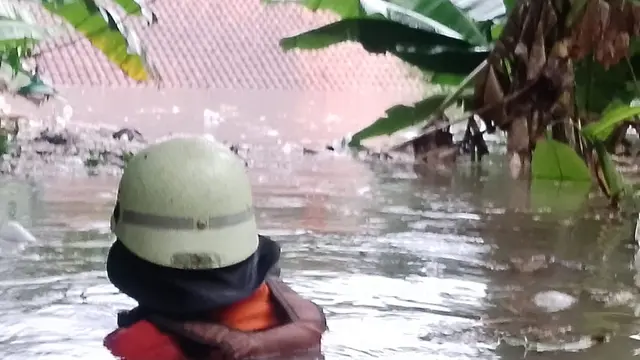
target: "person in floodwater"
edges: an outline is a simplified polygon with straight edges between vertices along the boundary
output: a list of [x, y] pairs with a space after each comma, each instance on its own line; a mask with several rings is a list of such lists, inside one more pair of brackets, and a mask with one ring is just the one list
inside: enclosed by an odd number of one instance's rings
[[110, 226], [117, 238], [109, 252], [106, 266], [109, 279], [119, 290], [138, 302], [138, 308], [118, 314], [118, 329], [106, 336], [104, 344], [116, 357], [128, 360], [175, 360], [196, 359], [211, 360], [254, 359], [322, 359], [321, 338], [326, 329], [326, 320], [321, 307], [301, 297], [278, 279], [280, 248], [276, 242], [258, 234], [253, 209], [251, 187], [244, 165], [237, 156], [222, 144], [201, 138], [179, 138], [149, 146], [129, 160], [120, 181], [117, 199]]

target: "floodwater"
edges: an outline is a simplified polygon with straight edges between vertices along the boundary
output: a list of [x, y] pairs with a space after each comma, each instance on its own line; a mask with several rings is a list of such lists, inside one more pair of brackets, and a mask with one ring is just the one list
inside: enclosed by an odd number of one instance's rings
[[[548, 213], [527, 194], [527, 183], [510, 181], [496, 157], [479, 167], [462, 161], [455, 170], [431, 170], [418, 177], [410, 165], [369, 163], [327, 153], [310, 156], [301, 154], [300, 144], [319, 145], [365, 120], [340, 121], [341, 115], [330, 116], [327, 104], [314, 109], [315, 120], [295, 121], [296, 111], [268, 110], [277, 99], [255, 98], [236, 106], [238, 115], [212, 127], [227, 140], [253, 143], [249, 153], [258, 221], [263, 234], [274, 237], [283, 247], [283, 277], [297, 290], [325, 308], [330, 329], [325, 338], [324, 347], [327, 359], [519, 359], [525, 357], [544, 359], [633, 359], [640, 342], [628, 337], [640, 332], [640, 325], [635, 316], [638, 301], [630, 223], [610, 219], [598, 198], [590, 200], [577, 212]], [[4, 360], [43, 359], [112, 359], [100, 344], [103, 336], [114, 328], [116, 312], [135, 305], [107, 282], [103, 264], [112, 239], [108, 230], [117, 179], [108, 177], [74, 178], [59, 176], [31, 181], [4, 179], [1, 184], [0, 213], [18, 219], [38, 240], [27, 243], [0, 231], [0, 357]], [[143, 131], [158, 136], [172, 131], [203, 132], [204, 105], [191, 109], [193, 116], [177, 124], [181, 112], [167, 99], [163, 104], [141, 108], [127, 123], [144, 124]], [[73, 109], [80, 116], [103, 114], [98, 121], [122, 122], [117, 105], [111, 113], [84, 104]], [[552, 307], [564, 297], [548, 295], [551, 290], [574, 297], [575, 304], [551, 314], [538, 299], [548, 299]], [[611, 340], [588, 348], [589, 340], [579, 341], [580, 336], [605, 337]], [[557, 202], [565, 206], [575, 199], [565, 190], [557, 192]]]

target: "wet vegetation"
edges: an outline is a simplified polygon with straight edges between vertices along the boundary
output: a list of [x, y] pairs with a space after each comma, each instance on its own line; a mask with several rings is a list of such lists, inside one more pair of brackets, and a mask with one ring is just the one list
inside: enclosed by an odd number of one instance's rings
[[[136, 34], [126, 26], [124, 21], [130, 16], [142, 16], [149, 25], [157, 22], [156, 16], [142, 2], [134, 0], [114, 0], [114, 4], [105, 4], [91, 0], [48, 0], [36, 1], [37, 8], [31, 3], [14, 0], [5, 0], [0, 7], [0, 52], [1, 56], [0, 73], [0, 90], [7, 91], [39, 103], [56, 94], [55, 90], [40, 77], [37, 65], [37, 58], [46, 52], [55, 51], [58, 47], [71, 45], [75, 39], [68, 43], [57, 41], [57, 36], [67, 34], [70, 28], [80, 34], [131, 78], [138, 81], [145, 81], [157, 75], [146, 58], [144, 49]], [[53, 16], [57, 21], [42, 25], [42, 20], [36, 21], [36, 15], [44, 12]]]
[[[532, 177], [523, 208], [548, 206], [550, 199], [574, 195], [567, 188], [586, 191], [596, 182], [616, 208], [626, 190], [612, 155], [634, 156], [634, 150], [625, 137], [628, 128], [639, 129], [640, 108], [633, 105], [640, 91], [636, 76], [640, 70], [640, 53], [636, 38], [640, 33], [640, 7], [632, 1], [576, 0], [504, 0], [504, 14], [487, 20], [474, 18], [480, 3], [464, 6], [443, 0], [384, 1], [350, 0], [303, 0], [309, 10], [332, 10], [343, 18], [332, 24], [281, 40], [283, 49], [319, 49], [344, 41], [358, 41], [371, 53], [390, 53], [422, 71], [426, 80], [444, 89], [412, 105], [397, 105], [349, 139], [347, 144], [361, 154], [366, 140], [414, 127], [420, 129], [420, 135], [378, 154], [384, 160], [404, 151], [413, 152], [417, 163], [453, 162], [461, 152], [480, 162], [490, 151], [484, 136], [501, 130], [507, 134], [507, 152], [514, 176]], [[633, 315], [606, 309], [620, 304], [610, 298], [608, 286], [619, 286], [623, 263], [616, 251], [627, 238], [618, 228], [587, 217], [561, 222], [553, 216], [532, 222], [530, 215], [517, 211], [498, 212], [502, 206], [490, 205], [497, 197], [505, 195], [508, 203], [521, 201], [520, 192], [493, 175], [484, 183], [482, 169], [474, 166], [472, 175], [441, 176], [433, 171], [416, 182], [394, 176], [386, 180], [409, 188], [399, 196], [396, 190], [356, 196], [371, 201], [367, 208], [352, 204], [353, 209], [332, 216], [362, 220], [353, 226], [359, 232], [372, 227], [371, 218], [396, 225], [395, 234], [371, 233], [384, 241], [361, 240], [367, 247], [322, 225], [321, 231], [283, 236], [289, 252], [299, 250], [295, 256], [308, 261], [292, 272], [298, 276], [310, 267], [314, 275], [297, 281], [311, 283], [329, 268], [333, 271], [344, 264], [348, 271], [331, 273], [320, 282], [342, 281], [377, 266], [386, 278], [440, 277], [425, 270], [427, 263], [449, 269], [447, 276], [466, 280], [486, 270], [494, 287], [485, 294], [469, 294], [461, 287], [442, 291], [442, 303], [461, 298], [452, 305], [463, 310], [453, 315], [475, 320], [472, 325], [433, 326], [439, 330], [419, 337], [419, 341], [449, 341], [453, 344], [466, 343], [482, 329], [505, 345], [534, 352], [578, 351], [607, 342]], [[140, 81], [157, 77], [135, 40], [117, 16], [89, 0], [41, 1], [42, 8], [60, 17], [85, 36], [129, 76]], [[53, 163], [82, 154], [83, 165], [94, 170], [109, 164], [119, 169], [145, 141], [137, 130], [125, 129], [101, 135], [92, 132], [74, 133], [48, 129], [24, 140], [20, 146]], [[21, 15], [6, 15], [6, 27], [0, 78], [5, 90], [40, 103], [56, 95], [56, 91], [41, 79], [36, 68], [29, 69], [27, 62], [58, 46], [51, 33], [41, 39], [32, 32], [38, 27]], [[103, 259], [110, 239], [99, 230], [72, 230], [56, 244], [49, 239], [32, 250], [39, 256], [19, 261], [42, 273], [35, 278], [46, 278], [49, 264], [65, 274], [70, 272], [103, 271]], [[399, 311], [398, 300], [410, 293], [424, 293], [413, 283], [410, 291], [370, 296], [385, 301], [381, 310], [398, 317], [402, 328], [415, 319]], [[275, 205], [261, 210], [288, 221], [305, 211], [280, 194]], [[18, 117], [5, 116], [0, 131], [0, 153], [15, 157], [7, 140], [18, 134]], [[353, 195], [338, 193], [322, 199], [321, 214], [308, 215], [315, 221], [331, 222], [331, 208]], [[595, 310], [581, 304], [585, 324], [561, 326], [566, 319], [554, 315], [584, 301]], [[137, 0], [115, 0], [128, 15], [143, 15], [150, 24], [156, 20]], [[493, 294], [487, 318], [468, 311], [468, 297], [479, 305]], [[442, 199], [421, 197], [422, 180], [432, 188], [445, 187], [448, 195]], [[458, 122], [467, 125], [462, 140], [455, 141], [450, 127]], [[412, 312], [418, 305], [435, 312], [428, 300], [406, 298]], [[79, 290], [84, 310], [91, 305], [91, 291]], [[428, 250], [404, 247], [419, 242], [405, 241], [404, 236], [422, 240]], [[288, 177], [313, 176], [310, 182], [325, 181], [314, 170]], [[471, 210], [452, 201], [462, 198], [476, 202]], [[506, 251], [486, 253], [488, 260], [480, 258], [489, 244]], [[453, 106], [463, 109], [463, 116], [444, 115]], [[571, 211], [575, 201], [569, 201], [552, 210]], [[86, 285], [74, 277], [65, 291]], [[112, 139], [92, 148], [81, 141]], [[387, 199], [412, 208], [391, 210]], [[566, 306], [540, 314], [545, 304]], [[468, 212], [469, 218], [455, 220], [452, 212]], [[97, 211], [93, 204], [78, 217], [85, 223], [87, 212]], [[350, 177], [340, 172], [329, 184]], [[298, 183], [286, 193], [301, 194]], [[447, 203], [445, 212], [431, 204]], [[231, 144], [231, 150], [240, 156], [241, 148]], [[487, 243], [479, 244], [475, 238], [479, 233]], [[596, 289], [586, 280], [604, 283]], [[564, 290], [546, 292], [546, 285]], [[363, 220], [344, 215], [361, 213]], [[623, 292], [635, 300], [638, 292]], [[545, 284], [544, 291], [528, 285]], [[74, 218], [67, 209], [65, 222]], [[451, 250], [441, 245], [441, 241], [452, 244]], [[58, 291], [36, 283], [50, 293]], [[462, 183], [467, 188], [449, 191]], [[317, 272], [314, 262], [326, 267]], [[362, 312], [358, 312], [356, 324], [361, 323]], [[11, 11], [23, 14], [16, 4]], [[20, 304], [28, 304], [20, 292]], [[365, 277], [355, 277], [360, 286]]]
[[[409, 128], [420, 129], [418, 135], [387, 150], [392, 157], [394, 152], [412, 150], [417, 161], [424, 162], [455, 159], [454, 153], [469, 154], [473, 160], [481, 160], [489, 151], [483, 135], [501, 131], [506, 132], [508, 160], [514, 177], [531, 177], [533, 187], [541, 188], [546, 180], [570, 184], [575, 187], [589, 189], [592, 183], [597, 183], [615, 209], [627, 191], [612, 155], [632, 156], [632, 148], [625, 136], [629, 128], [639, 130], [640, 107], [634, 106], [632, 102], [640, 97], [640, 84], [635, 76], [640, 73], [640, 2], [616, 0], [508, 0], [493, 2], [501, 15], [488, 19], [479, 19], [473, 15], [487, 9], [489, 1], [470, 1], [464, 4], [447, 0], [386, 1], [364, 0], [305, 0], [300, 3], [313, 11], [330, 10], [342, 17], [339, 21], [281, 40], [281, 47], [287, 51], [295, 49], [320, 49], [345, 41], [357, 41], [369, 52], [377, 54], [389, 53], [419, 69], [432, 84], [441, 85], [444, 90], [409, 106], [397, 105], [387, 110], [385, 115], [359, 131], [349, 141], [350, 148], [363, 149], [362, 141], [376, 136], [389, 135]], [[455, 144], [449, 126], [466, 121], [466, 130], [462, 140]], [[445, 116], [445, 110], [456, 106], [462, 107], [463, 115], [453, 119]]]
[[[148, 25], [158, 22], [155, 14], [140, 1], [134, 0], [115, 0], [111, 5], [91, 0], [45, 0], [33, 2], [26, 2], [14, 0], [4, 0], [0, 7], [0, 92], [24, 98], [38, 105], [58, 95], [56, 90], [42, 78], [37, 65], [38, 57], [45, 53], [63, 46], [73, 45], [77, 40], [57, 41], [60, 35], [68, 34], [70, 30], [81, 35], [133, 80], [142, 81], [158, 78], [158, 74], [146, 58], [145, 51], [138, 37], [125, 23], [128, 17], [143, 17]], [[0, 155], [10, 154], [12, 141], [18, 133], [19, 115], [0, 113]], [[54, 18], [48, 23], [42, 24], [42, 19], [36, 19], [35, 15], [47, 15]], [[92, 158], [87, 160], [87, 167], [98, 161]]]

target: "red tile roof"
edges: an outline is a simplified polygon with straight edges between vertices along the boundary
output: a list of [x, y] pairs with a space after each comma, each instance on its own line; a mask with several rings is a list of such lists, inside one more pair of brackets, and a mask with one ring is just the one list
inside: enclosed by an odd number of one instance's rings
[[[289, 4], [266, 6], [258, 0], [159, 0], [151, 5], [159, 20], [158, 24], [147, 28], [141, 19], [132, 19], [127, 23], [135, 29], [147, 48], [148, 55], [163, 78], [161, 86], [173, 88], [283, 89], [328, 91], [377, 90], [414, 93], [422, 92], [422, 83], [417, 78], [409, 76], [407, 67], [392, 56], [374, 56], [365, 52], [359, 44], [342, 44], [323, 50], [284, 53], [278, 46], [279, 39], [328, 23], [335, 18], [329, 14], [313, 13], [297, 5]], [[38, 61], [45, 76], [49, 77], [55, 85], [80, 85], [125, 87], [136, 86], [154, 86], [154, 84], [135, 84], [84, 39], [69, 45], [47, 51], [39, 56]]]

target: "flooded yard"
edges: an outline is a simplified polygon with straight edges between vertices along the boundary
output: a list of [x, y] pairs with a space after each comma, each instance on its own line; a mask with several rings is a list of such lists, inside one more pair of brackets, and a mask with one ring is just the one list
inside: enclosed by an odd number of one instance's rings
[[[297, 290], [324, 306], [330, 327], [323, 346], [327, 359], [518, 359], [525, 356], [542, 359], [633, 359], [640, 342], [628, 337], [640, 331], [640, 324], [635, 315], [639, 301], [630, 222], [611, 220], [596, 199], [575, 214], [537, 212], [531, 209], [526, 183], [509, 180], [498, 158], [490, 158], [480, 167], [463, 162], [452, 172], [432, 172], [418, 178], [410, 165], [365, 163], [332, 154], [302, 155], [301, 145], [318, 145], [357, 128], [379, 114], [361, 110], [343, 98], [284, 97], [245, 93], [235, 101], [210, 97], [183, 96], [167, 93], [161, 104], [139, 100], [137, 110], [118, 99], [74, 107], [74, 119], [134, 126], [151, 138], [174, 132], [214, 132], [220, 139], [251, 144], [249, 154], [258, 222], [263, 234], [271, 236], [283, 246], [283, 277]], [[2, 179], [0, 209], [31, 229], [37, 240], [27, 243], [0, 232], [0, 354], [3, 360], [42, 359], [112, 359], [101, 343], [103, 336], [115, 327], [116, 311], [135, 305], [108, 283], [103, 266], [110, 242], [109, 219], [115, 199], [117, 177], [67, 177], [59, 175], [31, 181]]]

